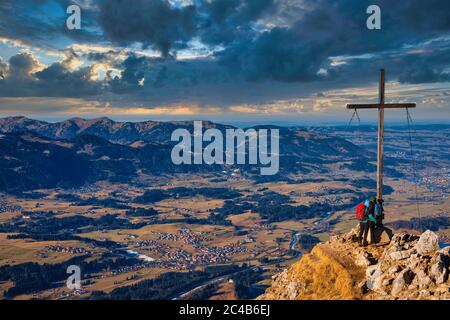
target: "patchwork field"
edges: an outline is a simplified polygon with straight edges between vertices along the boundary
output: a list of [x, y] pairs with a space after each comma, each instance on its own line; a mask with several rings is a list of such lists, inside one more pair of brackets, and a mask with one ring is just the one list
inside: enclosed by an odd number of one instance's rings
[[[217, 172], [181, 173], [156, 177], [143, 173], [131, 180], [114, 182], [103, 180], [73, 188], [41, 188], [16, 194], [0, 193], [0, 292], [3, 298], [16, 299], [144, 298], [165, 299], [195, 297], [216, 299], [256, 297], [271, 281], [271, 276], [298, 259], [301, 254], [309, 252], [316, 243], [328, 240], [330, 236], [347, 232], [357, 224], [354, 214], [355, 206], [373, 194], [376, 184], [373, 178], [375, 172], [368, 173], [366, 165], [374, 166], [373, 159], [363, 163], [356, 161], [340, 160], [331, 155], [318, 166], [308, 164], [309, 173], [291, 171], [284, 176], [261, 180], [238, 169]], [[444, 155], [441, 162], [419, 166], [417, 185], [407, 167], [388, 166], [385, 182], [385, 224], [392, 229], [418, 233], [425, 228], [431, 229], [439, 235], [442, 242], [450, 243], [450, 228], [447, 161]], [[81, 267], [81, 290], [68, 290], [65, 282], [68, 276], [66, 269], [70, 264]], [[420, 157], [428, 160], [429, 153], [421, 149]], [[373, 148], [371, 141], [366, 139], [367, 148]]]

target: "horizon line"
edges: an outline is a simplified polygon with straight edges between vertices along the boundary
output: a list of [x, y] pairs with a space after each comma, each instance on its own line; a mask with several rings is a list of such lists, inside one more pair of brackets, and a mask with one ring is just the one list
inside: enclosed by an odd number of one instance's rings
[[[40, 117], [36, 117], [21, 115], [15, 115], [13, 116], [0, 116], [0, 119], [7, 119], [22, 118], [30, 120], [46, 122], [52, 124], [73, 120], [92, 121], [99, 121], [105, 119], [118, 123], [122, 123], [165, 122], [191, 122], [196, 121], [211, 122], [219, 124], [233, 124], [238, 126], [259, 125], [263, 124], [268, 125], [276, 125], [288, 127], [290, 126], [313, 127], [337, 127], [348, 126], [348, 129], [352, 129], [364, 126], [375, 127], [378, 125], [372, 121], [363, 121], [349, 125], [347, 121], [342, 120], [330, 121], [324, 121], [304, 120], [308, 123], [302, 123], [302, 121], [297, 121], [285, 119], [272, 120], [262, 119], [247, 120], [245, 119], [221, 119], [183, 118], [167, 119], [163, 118], [157, 119], [139, 119], [131, 117], [130, 119], [104, 116], [88, 116], [84, 117], [80, 116], [66, 117], [59, 116], [51, 117], [46, 116]], [[428, 119], [420, 121], [416, 119], [412, 125], [413, 126], [450, 126], [450, 121], [445, 121], [433, 119]], [[393, 127], [406, 126], [407, 124], [401, 121], [391, 121], [385, 125], [388, 127]]]

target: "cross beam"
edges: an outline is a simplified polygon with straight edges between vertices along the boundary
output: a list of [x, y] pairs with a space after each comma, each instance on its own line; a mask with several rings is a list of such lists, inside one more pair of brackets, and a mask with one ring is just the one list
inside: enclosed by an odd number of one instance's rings
[[403, 108], [415, 108], [417, 104], [413, 103], [396, 103], [386, 104], [384, 103], [385, 97], [385, 73], [384, 69], [380, 69], [379, 92], [379, 104], [348, 104], [346, 109], [354, 109], [355, 111], [358, 109], [378, 109], [378, 133], [377, 156], [377, 199], [382, 199], [383, 175], [383, 156], [384, 134], [384, 109]]
[[390, 103], [392, 104], [387, 103], [389, 104], [382, 104], [384, 105], [376, 104], [349, 104], [347, 105], [347, 109], [377, 109], [381, 107], [385, 108], [415, 108], [417, 104], [413, 103], [408, 103], [402, 104]]

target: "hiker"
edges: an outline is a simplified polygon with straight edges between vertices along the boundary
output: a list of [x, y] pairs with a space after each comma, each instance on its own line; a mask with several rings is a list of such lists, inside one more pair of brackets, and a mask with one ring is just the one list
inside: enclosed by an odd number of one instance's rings
[[[370, 243], [373, 244], [375, 243], [375, 228], [377, 221], [376, 217], [375, 216], [375, 208], [377, 201], [376, 197], [375, 196], [371, 196], [369, 201], [369, 205], [366, 210], [367, 224], [368, 225], [367, 229], [370, 230], [371, 239]], [[364, 237], [364, 241], [366, 241], [367, 232]]]
[[384, 211], [383, 204], [384, 200], [382, 199], [377, 199], [374, 210], [376, 221], [377, 219], [376, 226], [377, 228], [381, 228], [383, 227]]
[[364, 245], [363, 238], [364, 235], [364, 241], [365, 241], [367, 233], [368, 224], [367, 222], [367, 218], [365, 217], [366, 205], [367, 202], [368, 206], [368, 202], [367, 199], [365, 204], [362, 204], [358, 205], [357, 209], [356, 214], [357, 219], [360, 220], [359, 227], [359, 232], [357, 240], [360, 245], [362, 246]]
[[376, 197], [371, 196], [370, 200], [366, 200], [364, 204], [360, 204], [357, 209], [357, 217], [360, 221], [360, 227], [359, 231], [358, 240], [361, 246], [367, 246], [367, 235], [370, 229], [371, 240], [371, 244], [375, 244], [375, 239], [374, 235], [375, 229], [375, 225], [377, 221], [374, 214], [374, 209], [376, 201]]

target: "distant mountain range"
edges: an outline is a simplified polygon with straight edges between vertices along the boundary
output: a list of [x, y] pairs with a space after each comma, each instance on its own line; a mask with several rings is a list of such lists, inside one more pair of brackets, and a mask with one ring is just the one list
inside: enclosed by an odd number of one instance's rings
[[[44, 122], [21, 117], [0, 118], [0, 190], [11, 192], [18, 192], [40, 188], [61, 187], [71, 187], [82, 184], [101, 180], [129, 182], [142, 173], [151, 175], [204, 172], [220, 172], [238, 167], [244, 175], [263, 182], [257, 166], [246, 165], [242, 166], [213, 165], [174, 165], [171, 160], [171, 150], [174, 144], [169, 140], [174, 129], [183, 128], [193, 131], [193, 122], [116, 122], [107, 118], [88, 120], [77, 118], [55, 123]], [[351, 170], [368, 170], [368, 162], [374, 159], [374, 155], [344, 139], [295, 128], [280, 127], [280, 172], [275, 176], [266, 176], [266, 180], [285, 180], [290, 173], [317, 173], [326, 174], [329, 170], [326, 165], [344, 161], [352, 165]], [[214, 127], [222, 131], [233, 127], [204, 121], [204, 128]], [[270, 126], [259, 126], [254, 129], [266, 128]]]
[[[185, 121], [167, 122], [146, 121], [142, 122], [117, 122], [105, 117], [87, 120], [79, 118], [72, 118], [61, 122], [51, 123], [27, 118], [19, 116], [15, 117], [0, 118], [0, 131], [6, 133], [25, 131], [32, 132], [44, 137], [55, 139], [72, 139], [78, 136], [85, 135], [92, 135], [116, 143], [127, 144], [135, 142], [139, 140], [144, 142], [163, 143], [170, 141], [171, 132], [178, 128], [187, 128], [192, 127], [192, 122]], [[210, 127], [224, 129], [231, 126], [226, 126], [209, 122], [204, 122], [203, 126], [207, 128]]]

